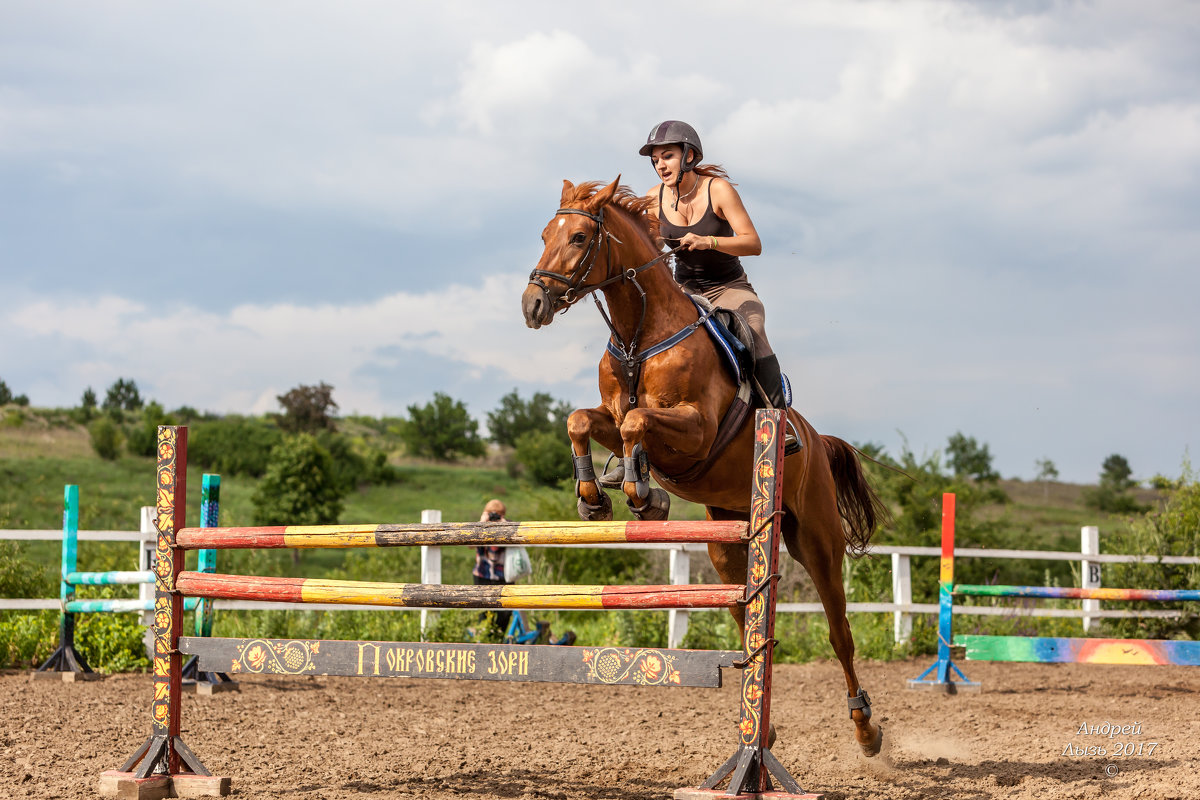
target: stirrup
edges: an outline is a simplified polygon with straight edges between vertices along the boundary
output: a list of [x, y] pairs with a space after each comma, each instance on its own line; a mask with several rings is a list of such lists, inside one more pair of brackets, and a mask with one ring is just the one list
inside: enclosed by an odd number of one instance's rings
[[799, 452], [803, 447], [803, 443], [800, 438], [797, 431], [790, 418], [785, 417], [786, 425], [784, 453], [785, 457]]
[[613, 489], [620, 489], [623, 485], [625, 474], [623, 462], [619, 458], [617, 466], [609, 471], [608, 466], [616, 456], [613, 452], [606, 461], [604, 474], [599, 477], [597, 481], [600, 488]]

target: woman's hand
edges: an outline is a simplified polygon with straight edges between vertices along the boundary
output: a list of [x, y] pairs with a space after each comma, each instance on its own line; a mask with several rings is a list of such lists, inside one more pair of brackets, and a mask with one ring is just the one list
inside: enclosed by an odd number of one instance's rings
[[692, 250], [705, 250], [712, 249], [712, 237], [708, 236], [699, 236], [693, 233], [687, 233], [680, 241], [681, 246], [685, 249]]

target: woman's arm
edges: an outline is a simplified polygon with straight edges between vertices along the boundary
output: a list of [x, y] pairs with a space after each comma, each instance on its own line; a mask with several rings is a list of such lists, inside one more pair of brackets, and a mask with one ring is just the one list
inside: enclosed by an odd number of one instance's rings
[[713, 207], [718, 216], [728, 221], [733, 229], [735, 237], [703, 237], [688, 233], [681, 242], [690, 249], [700, 250], [713, 248], [715, 238], [716, 249], [723, 253], [738, 256], [753, 256], [761, 254], [761, 241], [754, 225], [736, 189], [726, 180], [714, 177], [711, 181], [710, 192]]

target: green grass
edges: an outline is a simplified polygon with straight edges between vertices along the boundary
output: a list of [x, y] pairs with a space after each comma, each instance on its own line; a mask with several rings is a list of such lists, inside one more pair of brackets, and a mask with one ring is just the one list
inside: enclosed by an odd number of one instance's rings
[[[61, 412], [7, 408], [0, 420], [0, 529], [60, 529], [64, 483], [80, 485], [80, 528], [100, 530], [137, 530], [140, 507], [154, 503], [154, 460], [129, 456], [108, 463], [92, 453], [85, 430]], [[510, 519], [575, 519], [575, 501], [568, 481], [558, 488], [535, 487], [511, 475], [496, 455], [464, 464], [449, 465], [392, 457], [399, 478], [393, 484], [366, 486], [346, 496], [341, 523], [416, 522], [423, 509], [439, 509], [446, 522], [476, 520], [486, 500], [497, 497], [507, 503]], [[1011, 500], [979, 509], [976, 520], [994, 525], [990, 546], [1017, 549], [1078, 550], [1080, 527], [1098, 524], [1104, 534], [1128, 530], [1128, 520], [1083, 507], [1081, 486], [1004, 481], [1000, 484]], [[415, 547], [380, 550], [224, 551], [217, 556], [219, 572], [410, 582], [419, 581], [419, 552]], [[218, 635], [395, 639], [415, 638], [416, 612], [296, 612], [233, 612], [218, 618]], [[611, 582], [666, 582], [666, 557], [658, 552], [640, 555], [533, 549], [535, 572], [530, 583]], [[583, 645], [664, 646], [667, 612], [571, 612], [527, 612], [530, 619], [548, 620], [557, 635], [571, 628]], [[857, 651], [861, 657], [889, 659], [932, 650], [936, 635], [931, 618], [915, 617], [913, 641], [901, 648], [893, 644], [891, 615], [863, 614], [852, 619]], [[964, 560], [960, 571], [973, 582], [1073, 584], [1071, 565], [1060, 562], [1005, 562]], [[823, 615], [782, 615], [778, 622], [780, 660], [797, 661], [833, 657]], [[0, 619], [12, 633], [8, 662], [36, 659], [48, 645], [38, 637], [56, 634], [55, 615], [5, 614]], [[252, 525], [255, 478], [222, 476], [220, 524], [234, 526]], [[737, 632], [727, 612], [693, 613], [686, 646], [737, 649]], [[86, 542], [79, 547], [80, 570], [134, 569], [138, 555], [133, 544]], [[60, 548], [57, 542], [20, 543], [16, 552], [42, 573], [43, 597], [56, 595]], [[857, 601], [886, 595], [889, 566], [885, 558], [853, 563]], [[784, 601], [816, 600], [811, 581], [800, 567], [785, 558], [780, 586]], [[470, 547], [443, 550], [443, 582], [470, 583], [474, 554]], [[475, 614], [440, 614], [436, 635], [454, 636], [478, 619]], [[913, 560], [914, 585], [936, 587], [936, 558]], [[196, 525], [202, 471], [188, 470], [189, 522]], [[1017, 625], [1012, 619], [973, 617], [970, 627], [1002, 634]], [[116, 644], [109, 664], [137, 666], [136, 653], [121, 655], [119, 643], [129, 632], [122, 627], [108, 635]], [[672, 519], [703, 519], [703, 507], [673, 498]], [[702, 556], [693, 559], [693, 580], [715, 582], [715, 573]], [[1045, 635], [1076, 621], [1022, 620], [1018, 624], [1035, 626]], [[136, 586], [78, 590], [81, 598], [109, 591], [136, 597]], [[613, 508], [618, 519], [633, 518], [618, 495]], [[1142, 492], [1139, 501], [1153, 502], [1154, 494]], [[358, 434], [371, 434], [362, 424], [353, 423]], [[598, 468], [606, 454], [596, 453]]]

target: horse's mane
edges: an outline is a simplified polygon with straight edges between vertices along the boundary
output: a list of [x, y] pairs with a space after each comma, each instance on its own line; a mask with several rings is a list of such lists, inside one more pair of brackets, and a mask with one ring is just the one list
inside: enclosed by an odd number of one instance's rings
[[[627, 186], [620, 185], [615, 192], [612, 203], [631, 217], [632, 221], [641, 226], [652, 242], [657, 243], [659, 239], [659, 219], [649, 211], [657, 204], [655, 199], [637, 194]], [[588, 199], [607, 184], [601, 181], [590, 181], [577, 184], [572, 202], [578, 202]]]

